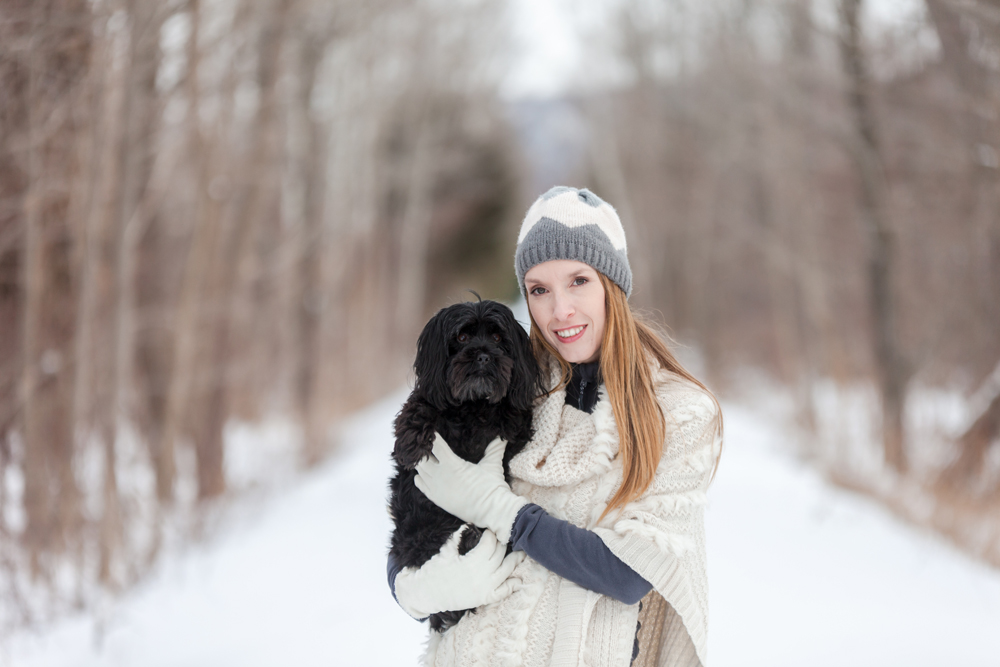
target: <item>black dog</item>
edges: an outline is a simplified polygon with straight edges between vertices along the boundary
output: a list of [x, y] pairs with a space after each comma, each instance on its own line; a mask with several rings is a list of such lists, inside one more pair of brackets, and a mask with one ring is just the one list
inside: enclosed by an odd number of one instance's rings
[[[529, 338], [508, 307], [492, 300], [473, 303], [461, 303], [442, 309], [427, 323], [418, 340], [415, 364], [416, 386], [396, 418], [394, 458], [397, 472], [390, 482], [390, 510], [395, 524], [389, 551], [400, 567], [417, 567], [429, 560], [464, 522], [435, 505], [414, 485], [415, 465], [431, 451], [436, 430], [459, 457], [478, 464], [490, 442], [498, 435], [507, 441], [503, 462], [509, 483], [508, 462], [532, 438], [532, 403], [541, 390], [539, 368], [532, 353]], [[430, 627], [441, 632], [458, 622], [466, 610], [442, 612], [430, 615]], [[460, 539], [459, 552], [464, 555], [478, 543], [483, 531], [470, 524]]]

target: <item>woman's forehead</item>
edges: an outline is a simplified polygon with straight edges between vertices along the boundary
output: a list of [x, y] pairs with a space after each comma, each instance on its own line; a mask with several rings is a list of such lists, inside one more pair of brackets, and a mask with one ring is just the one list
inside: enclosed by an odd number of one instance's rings
[[537, 282], [558, 281], [565, 278], [582, 274], [591, 275], [596, 275], [596, 270], [586, 263], [575, 260], [563, 259], [545, 261], [536, 265], [527, 271], [524, 278], [525, 282]]

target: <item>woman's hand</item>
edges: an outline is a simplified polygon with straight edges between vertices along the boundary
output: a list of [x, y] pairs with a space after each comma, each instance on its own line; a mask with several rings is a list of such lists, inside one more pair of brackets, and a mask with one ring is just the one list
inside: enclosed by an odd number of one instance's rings
[[485, 529], [478, 545], [464, 555], [459, 555], [458, 547], [461, 536], [466, 527], [462, 525], [449, 539], [437, 554], [418, 568], [403, 568], [395, 578], [395, 596], [402, 608], [415, 619], [423, 619], [433, 613], [469, 609], [500, 600], [511, 594], [521, 584], [519, 579], [509, 576], [525, 556], [524, 552], [515, 552], [505, 557], [506, 545], [500, 542], [491, 531]]
[[431, 455], [421, 460], [416, 467], [415, 485], [435, 504], [457, 517], [474, 525], [492, 530], [501, 543], [508, 543], [517, 512], [530, 501], [513, 493], [503, 477], [503, 457], [507, 442], [498, 437], [489, 444], [482, 460], [477, 464], [472, 464], [457, 456], [439, 434], [435, 433], [435, 439]]

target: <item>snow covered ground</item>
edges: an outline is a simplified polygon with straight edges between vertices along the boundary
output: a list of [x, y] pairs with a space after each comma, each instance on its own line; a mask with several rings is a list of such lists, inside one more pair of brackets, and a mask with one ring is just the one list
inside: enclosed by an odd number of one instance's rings
[[[1000, 667], [1000, 573], [973, 561], [932, 536], [901, 524], [877, 505], [826, 485], [814, 471], [792, 459], [780, 428], [742, 406], [725, 404], [727, 433], [723, 461], [709, 496], [708, 532], [711, 603], [710, 658], [713, 667], [935, 666]], [[222, 533], [178, 558], [167, 559], [149, 581], [100, 614], [67, 619], [42, 634], [19, 635], [0, 648], [0, 665], [19, 667], [127, 666], [131, 667], [396, 666], [416, 664], [426, 629], [397, 608], [386, 587], [384, 557], [390, 524], [385, 508], [392, 419], [405, 395], [403, 391], [360, 413], [343, 430], [344, 453], [302, 478], [293, 488], [236, 517]]]

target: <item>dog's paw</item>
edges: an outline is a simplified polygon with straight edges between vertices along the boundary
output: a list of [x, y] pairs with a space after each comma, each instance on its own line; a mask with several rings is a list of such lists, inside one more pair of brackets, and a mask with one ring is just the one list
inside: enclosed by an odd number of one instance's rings
[[472, 524], [467, 524], [466, 528], [461, 537], [459, 542], [458, 551], [459, 555], [465, 555], [475, 547], [479, 542], [483, 533], [482, 529]]

